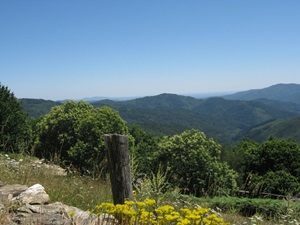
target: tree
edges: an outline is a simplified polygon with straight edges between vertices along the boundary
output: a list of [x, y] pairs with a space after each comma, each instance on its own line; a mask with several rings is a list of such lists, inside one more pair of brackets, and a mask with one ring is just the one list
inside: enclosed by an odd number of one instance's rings
[[227, 161], [231, 168], [235, 170], [238, 174], [237, 181], [240, 188], [244, 189], [244, 186], [247, 185], [248, 180], [252, 165], [258, 163], [259, 159], [258, 155], [256, 153], [259, 144], [253, 141], [244, 139], [246, 140], [239, 143], [235, 146], [233, 148], [231, 152], [230, 157], [227, 157]]
[[278, 139], [271, 137], [260, 145], [256, 143], [248, 141], [244, 141], [233, 150], [241, 157], [234, 160], [239, 161], [237, 167], [243, 168], [242, 175], [244, 179], [245, 188], [257, 196], [261, 192], [269, 192], [275, 194], [298, 194], [300, 182], [300, 163], [298, 159], [300, 156], [300, 146], [292, 140]]
[[30, 132], [29, 126], [27, 122], [27, 115], [23, 111], [23, 109], [20, 103], [14, 95], [7, 87], [0, 84], [0, 133], [1, 137], [0, 144], [0, 150], [7, 152], [20, 152], [19, 145], [23, 144], [29, 140], [29, 136]]
[[258, 195], [263, 192], [264, 193], [269, 193], [283, 195], [288, 195], [295, 196], [299, 195], [300, 191], [300, 187], [299, 178], [297, 178], [287, 171], [283, 170], [278, 170], [274, 171], [269, 171], [262, 175], [255, 174], [252, 178], [248, 188], [249, 188], [254, 195]]
[[229, 168], [229, 166], [225, 163], [220, 162], [220, 150], [221, 146], [212, 139], [206, 138], [205, 133], [193, 129], [192, 130], [188, 130], [179, 135], [176, 135], [172, 137], [164, 137], [159, 144], [158, 159], [166, 168], [167, 166], [172, 173], [169, 182], [179, 187], [187, 193], [195, 194], [197, 197], [204, 194], [217, 195], [229, 194], [230, 191], [236, 187], [235, 178], [235, 172]]
[[257, 156], [260, 160], [254, 164], [250, 164], [250, 169], [258, 174], [262, 175], [270, 171], [278, 171], [283, 170], [288, 172], [292, 175], [296, 177], [300, 177], [300, 161], [298, 160], [300, 157], [300, 147], [297, 143], [292, 140], [282, 139], [270, 138], [260, 145], [257, 150]]
[[104, 139], [104, 134], [114, 133], [123, 134], [128, 134], [128, 130], [125, 121], [121, 118], [117, 112], [108, 107], [95, 108], [88, 103], [81, 101], [77, 103], [73, 101], [69, 101], [59, 106], [53, 107], [49, 114], [45, 115], [37, 125], [37, 133], [38, 135], [36, 152], [38, 156], [53, 160], [57, 159], [67, 165], [71, 165], [77, 169], [82, 173], [91, 172], [95, 175], [99, 175], [106, 157]]
[[158, 144], [159, 138], [154, 136], [153, 134], [145, 131], [137, 125], [134, 125], [129, 127], [129, 131], [130, 135], [134, 138], [134, 146], [131, 150], [131, 154], [133, 155], [134, 159], [134, 163], [136, 163], [136, 171], [135, 172], [139, 174], [145, 174], [150, 175], [153, 171], [155, 174], [157, 168], [156, 167], [155, 155], [156, 155], [158, 148]]

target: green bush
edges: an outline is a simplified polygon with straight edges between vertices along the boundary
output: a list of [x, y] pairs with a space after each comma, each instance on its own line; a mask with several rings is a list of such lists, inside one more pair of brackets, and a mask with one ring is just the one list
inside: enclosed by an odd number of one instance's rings
[[179, 187], [183, 193], [192, 194], [196, 196], [211, 195], [213, 196], [218, 195], [227, 195], [236, 188], [236, 173], [232, 170], [231, 170], [227, 164], [220, 161], [221, 146], [212, 139], [206, 138], [205, 133], [195, 130], [187, 130], [181, 134], [170, 137], [164, 137], [159, 143], [159, 148], [157, 154], [157, 160], [163, 167], [168, 169], [171, 173], [168, 181], [175, 186]]
[[240, 178], [242, 178], [239, 182], [240, 187], [243, 189], [251, 192], [253, 196], [259, 196], [263, 192], [267, 192], [272, 194], [289, 195], [297, 196], [300, 192], [299, 186], [300, 184], [300, 161], [296, 159], [300, 158], [300, 146], [292, 140], [278, 139], [271, 137], [260, 145], [254, 142], [246, 140], [239, 144], [233, 150], [232, 160], [230, 161], [230, 165], [239, 172]]
[[211, 208], [216, 208], [216, 207], [220, 208], [224, 211], [228, 211], [229, 212], [233, 210], [241, 214], [241, 215], [249, 217], [258, 214], [263, 215], [265, 218], [279, 220], [282, 215], [286, 215], [291, 208], [294, 212], [299, 212], [300, 206], [300, 202], [294, 202], [285, 200], [269, 199], [246, 198], [230, 197], [216, 197], [208, 200], [208, 201]]
[[91, 173], [95, 176], [107, 171], [101, 171], [103, 168], [106, 160], [106, 156], [104, 140], [104, 134], [116, 133], [121, 134], [128, 134], [128, 129], [124, 120], [122, 120], [118, 113], [110, 108], [109, 107], [95, 108], [88, 103], [81, 101], [77, 103], [73, 101], [69, 101], [59, 106], [53, 107], [49, 114], [45, 115], [37, 124], [37, 138], [36, 155], [40, 157], [44, 157], [49, 160], [56, 160], [76, 169], [81, 173]]

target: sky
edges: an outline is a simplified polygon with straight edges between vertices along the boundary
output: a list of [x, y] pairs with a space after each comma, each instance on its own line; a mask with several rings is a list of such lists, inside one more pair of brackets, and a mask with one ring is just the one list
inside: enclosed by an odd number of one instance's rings
[[183, 94], [198, 93], [233, 92], [267, 87], [279, 83], [300, 83], [300, 0], [145, 0], [0, 0], [0, 82], [11, 90], [17, 98], [38, 98], [54, 100], [71, 99], [79, 99], [96, 96], [115, 97], [149, 96], [165, 93]]

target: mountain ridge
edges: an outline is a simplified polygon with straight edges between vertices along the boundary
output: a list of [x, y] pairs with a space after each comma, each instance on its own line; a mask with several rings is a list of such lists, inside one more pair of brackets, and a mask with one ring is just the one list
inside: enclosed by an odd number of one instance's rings
[[155, 96], [142, 98], [123, 102], [101, 101], [91, 104], [95, 107], [108, 106], [118, 111], [123, 119], [130, 124], [138, 124], [143, 128], [154, 133], [161, 131], [165, 134], [172, 135], [193, 128], [201, 130], [209, 136], [218, 139], [219, 141], [228, 143], [245, 130], [246, 130], [271, 120], [280, 119], [287, 119], [300, 114], [300, 105], [293, 103], [289, 103], [266, 99], [262, 99], [249, 101], [235, 100], [229, 100], [219, 97], [204, 99], [197, 99], [190, 97], [182, 96], [171, 94], [163, 94]]
[[[208, 137], [212, 137], [223, 143], [231, 144], [241, 139], [258, 126], [261, 126], [271, 121], [282, 120], [286, 120], [300, 115], [300, 104], [289, 101], [284, 101], [284, 98], [274, 99], [277, 96], [287, 96], [291, 91], [290, 85], [277, 84], [267, 88], [267, 92], [271, 96], [261, 95], [261, 89], [242, 92], [251, 94], [256, 93], [254, 100], [243, 100], [238, 98], [244, 98], [235, 94], [234, 98], [238, 99], [230, 99], [222, 97], [213, 97], [205, 99], [199, 99], [187, 96], [166, 93], [123, 101], [103, 100], [89, 103], [96, 107], [108, 106], [118, 111], [120, 115], [129, 125], [138, 124], [144, 129], [153, 133], [158, 134], [174, 135], [193, 128], [203, 131]], [[62, 104], [58, 102], [42, 101], [23, 99], [22, 103], [26, 112], [30, 115], [35, 112], [36, 117], [49, 112], [52, 106]], [[291, 90], [294, 93], [300, 92], [300, 85], [294, 84], [295, 90]], [[251, 135], [259, 140], [258, 135]]]
[[290, 102], [300, 104], [300, 84], [290, 83], [288, 84], [280, 83], [265, 88], [259, 89], [254, 89], [246, 91], [238, 92], [234, 94], [228, 95], [223, 96], [223, 98], [231, 100], [252, 100], [264, 98], [274, 100]]

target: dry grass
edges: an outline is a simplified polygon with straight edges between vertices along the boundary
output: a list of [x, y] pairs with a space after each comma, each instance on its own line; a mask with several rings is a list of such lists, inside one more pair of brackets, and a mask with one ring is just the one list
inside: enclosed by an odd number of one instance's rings
[[[41, 184], [49, 195], [52, 203], [58, 201], [68, 205], [77, 207], [83, 210], [91, 210], [96, 206], [103, 202], [111, 202], [112, 200], [111, 187], [109, 181], [97, 180], [91, 178], [73, 175], [73, 176], [68, 175], [64, 176], [53, 174], [52, 170], [46, 167], [33, 165], [37, 159], [32, 157], [21, 155], [14, 155], [6, 156], [0, 153], [0, 184], [24, 184], [30, 186], [37, 183]], [[290, 219], [277, 222], [269, 221], [259, 217], [259, 215], [249, 218], [241, 216], [234, 210], [229, 213], [220, 213], [226, 222], [237, 225], [260, 225], [291, 224], [300, 225], [298, 221]], [[176, 194], [173, 198], [165, 194], [163, 198], [164, 203], [186, 202], [183, 204], [191, 204], [195, 198], [186, 196], [184, 200], [179, 201], [180, 196]], [[8, 212], [3, 209], [0, 213], [0, 224], [9, 224], [10, 220]], [[143, 197], [156, 198], [150, 195], [151, 191], [148, 190], [143, 193]], [[205, 200], [200, 199], [202, 207], [206, 205]]]
[[84, 210], [88, 210], [93, 208], [101, 202], [110, 202], [112, 198], [110, 184], [102, 180], [93, 179], [89, 177], [77, 176], [69, 176], [71, 175], [64, 176], [53, 174], [51, 170], [41, 164], [35, 164], [36, 158], [26, 156], [20, 157], [20, 155], [14, 155], [10, 156], [0, 155], [0, 184], [22, 184], [31, 186], [37, 183], [41, 184], [49, 195], [51, 202], [59, 201], [68, 205], [77, 207]]

